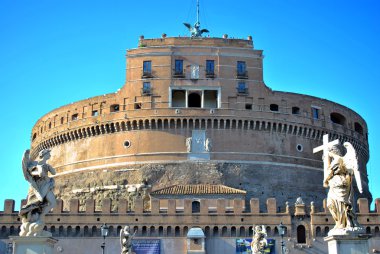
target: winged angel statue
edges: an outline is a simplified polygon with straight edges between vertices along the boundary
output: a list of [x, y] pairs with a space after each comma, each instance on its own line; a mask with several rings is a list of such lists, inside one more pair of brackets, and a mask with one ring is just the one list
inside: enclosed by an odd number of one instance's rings
[[56, 174], [55, 169], [45, 162], [50, 158], [50, 150], [44, 149], [39, 154], [39, 161], [32, 161], [30, 158], [30, 150], [25, 150], [22, 161], [22, 168], [25, 179], [30, 183], [27, 200], [27, 202], [21, 209], [19, 215], [22, 220], [22, 224], [20, 232], [20, 236], [51, 236], [51, 233], [43, 230], [45, 224], [44, 221], [44, 217], [56, 204], [56, 199], [53, 192], [54, 186], [54, 179], [49, 177], [49, 172], [54, 175]]
[[359, 192], [362, 193], [362, 187], [357, 156], [356, 152], [351, 143], [346, 142], [342, 145], [347, 149], [345, 154], [343, 157], [342, 146], [340, 145], [334, 145], [328, 148], [328, 155], [330, 162], [325, 179], [323, 184], [325, 188], [329, 188], [327, 199], [327, 205], [335, 222], [334, 229], [330, 230], [329, 235], [346, 234], [350, 232], [361, 231], [362, 229], [356, 220], [352, 205], [353, 201], [353, 178], [355, 178]]
[[201, 23], [197, 22], [193, 25], [195, 26], [192, 26], [188, 23], [184, 23], [184, 24], [189, 30], [191, 34], [191, 37], [201, 37], [203, 33], [208, 33], [210, 32], [206, 29], [200, 29], [200, 24]]
[[121, 250], [121, 254], [131, 254], [132, 252], [132, 241], [136, 233], [136, 230], [132, 236], [130, 232], [129, 226], [125, 226], [123, 230], [120, 231], [120, 238]]
[[251, 245], [251, 249], [253, 254], [261, 254], [265, 252], [265, 248], [267, 247], [268, 243], [266, 238], [267, 234], [266, 230], [264, 225], [260, 226], [260, 225], [253, 227], [253, 235]]

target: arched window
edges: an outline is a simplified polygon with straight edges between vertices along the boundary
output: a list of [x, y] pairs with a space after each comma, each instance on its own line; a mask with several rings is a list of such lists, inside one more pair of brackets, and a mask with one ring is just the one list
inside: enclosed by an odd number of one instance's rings
[[239, 233], [240, 237], [245, 237], [246, 236], [245, 231], [245, 229], [242, 225], [240, 228], [240, 232]]
[[274, 228], [274, 232], [273, 236], [279, 236], [279, 234], [278, 227], [276, 227]]
[[183, 229], [183, 236], [187, 236], [188, 231], [188, 227], [186, 225]]
[[32, 139], [33, 142], [36, 138], [37, 136], [37, 133], [34, 133]]
[[92, 236], [94, 237], [98, 236], [97, 229], [96, 225], [95, 227], [94, 225], [92, 228]]
[[327, 236], [329, 231], [329, 227], [327, 225], [324, 229], [324, 236]]
[[196, 92], [191, 92], [193, 93], [189, 93], [188, 98], [188, 107], [200, 108], [201, 106], [201, 96], [200, 94]]
[[379, 228], [380, 227], [376, 226], [374, 232], [375, 230], [374, 235], [376, 236], [380, 236], [380, 233]]
[[78, 120], [78, 114], [76, 113], [71, 116], [72, 121], [74, 121]]
[[249, 227], [248, 231], [249, 230], [248, 234], [250, 238], [251, 237], [253, 236], [253, 227], [251, 227], [253, 226]]
[[67, 235], [68, 237], [73, 236], [72, 229], [71, 225], [70, 227], [69, 225], [67, 228]]
[[58, 236], [56, 234], [56, 230], [55, 226], [51, 226], [50, 231], [52, 234], [52, 236]]
[[276, 104], [270, 104], [270, 111], [276, 112], [279, 111], [279, 106]]
[[371, 234], [371, 227], [366, 227], [366, 234]]
[[164, 236], [163, 235], [163, 228], [164, 227], [160, 226], [158, 232], [160, 237]]
[[210, 236], [210, 228], [211, 227], [207, 226], [205, 228], [205, 236], [208, 237]]
[[330, 114], [330, 118], [333, 123], [341, 125], [345, 125], [346, 120], [344, 116], [338, 113], [334, 112]]
[[227, 235], [227, 228], [225, 225], [222, 229], [222, 234], [221, 235], [222, 237], [226, 237]]
[[139, 234], [138, 230], [139, 232], [138, 226], [134, 226], [133, 231], [134, 233], [135, 231], [137, 236]]
[[300, 244], [306, 243], [306, 231], [304, 226], [303, 225], [299, 225], [297, 228], [297, 243], [302, 243]]
[[363, 135], [363, 129], [362, 125], [357, 122], [356, 123], [355, 121], [354, 126], [355, 131], [362, 135]]
[[321, 237], [322, 235], [321, 229], [318, 225], [318, 227], [316, 227], [316, 235], [317, 237]]
[[62, 226], [59, 227], [59, 231], [58, 235], [61, 237], [65, 236], [64, 231], [64, 227]]
[[177, 226], [175, 228], [175, 237], [180, 237], [180, 228], [181, 227]]
[[218, 227], [216, 226], [214, 226], [213, 231], [213, 235], [214, 237], [219, 236], [219, 234]]
[[76, 226], [75, 231], [75, 236], [80, 236], [81, 232], [80, 231], [80, 226]]
[[83, 231], [84, 233], [84, 237], [88, 237], [92, 235], [90, 235], [89, 227], [87, 226], [85, 226]]
[[173, 227], [169, 226], [167, 228], [167, 236], [172, 236], [172, 228]]
[[192, 213], [199, 213], [200, 211], [200, 202], [198, 201], [193, 201], [192, 204]]
[[300, 108], [298, 107], [292, 107], [292, 114], [299, 115], [300, 113]]
[[156, 236], [156, 231], [154, 226], [151, 226], [150, 229], [150, 236]]
[[266, 231], [268, 236], [272, 236], [271, 229], [268, 225], [266, 228]]
[[231, 227], [231, 237], [236, 237], [236, 227], [232, 226], [234, 227]]
[[147, 236], [147, 228], [148, 227], [144, 226], [142, 228], [142, 236]]

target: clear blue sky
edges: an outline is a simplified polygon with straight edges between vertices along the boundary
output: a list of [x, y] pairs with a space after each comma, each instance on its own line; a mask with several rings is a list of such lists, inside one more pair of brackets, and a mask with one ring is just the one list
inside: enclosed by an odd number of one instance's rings
[[[10, 198], [18, 201], [26, 197], [28, 185], [23, 178], [21, 170], [21, 158], [24, 149], [29, 148], [31, 130], [36, 121], [46, 113], [60, 106], [97, 95], [114, 92], [123, 85], [125, 78], [125, 49], [137, 47], [139, 35], [149, 38], [160, 37], [163, 32], [170, 36], [187, 35], [183, 22], [195, 23], [195, 0], [171, 1], [149, 1], [45, 0], [32, 1], [0, 0], [0, 64], [1, 112], [0, 137], [1, 173], [0, 210], [4, 199]], [[261, 0], [219, 1], [201, 0], [201, 25], [211, 31], [210, 36], [219, 37], [226, 33], [235, 38], [245, 38], [249, 35], [253, 36], [255, 48], [264, 50], [264, 78], [267, 85], [273, 89], [307, 94], [331, 100], [349, 107], [363, 116], [369, 126], [370, 160], [367, 166], [370, 180], [370, 189], [374, 197], [380, 197], [380, 176], [378, 166], [380, 162], [380, 101], [379, 97], [380, 87], [380, 1], [374, 0], [353, 1], [347, 0]]]

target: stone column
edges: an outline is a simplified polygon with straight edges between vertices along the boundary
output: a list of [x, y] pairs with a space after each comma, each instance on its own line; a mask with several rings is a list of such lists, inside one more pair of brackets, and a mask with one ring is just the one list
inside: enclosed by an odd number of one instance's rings
[[53, 254], [55, 253], [54, 248], [54, 244], [58, 242], [58, 240], [51, 237], [29, 237], [13, 236], [10, 238], [13, 243], [13, 254], [37, 253], [40, 254]]
[[371, 236], [372, 235], [363, 234], [359, 234], [357, 235], [333, 235], [325, 237], [324, 239], [328, 244], [328, 253], [331, 254], [345, 254], [349, 253], [360, 254], [368, 254], [369, 252], [369, 247], [368, 240]]

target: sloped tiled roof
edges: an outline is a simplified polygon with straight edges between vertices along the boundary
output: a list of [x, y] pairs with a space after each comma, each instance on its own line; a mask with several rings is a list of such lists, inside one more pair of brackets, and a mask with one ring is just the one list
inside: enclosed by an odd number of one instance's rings
[[246, 194], [246, 191], [229, 187], [224, 185], [216, 185], [202, 184], [198, 184], [196, 185], [176, 185], [164, 188], [151, 192], [151, 195], [194, 195], [215, 194]]

